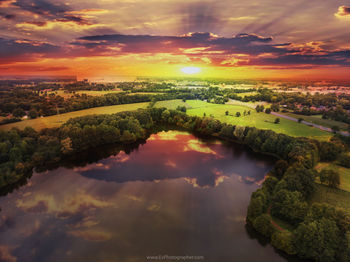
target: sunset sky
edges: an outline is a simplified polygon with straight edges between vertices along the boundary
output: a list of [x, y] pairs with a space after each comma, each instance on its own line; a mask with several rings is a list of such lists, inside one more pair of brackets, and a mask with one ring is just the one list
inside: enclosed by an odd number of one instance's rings
[[326, 1], [304, 0], [289, 1], [271, 0], [247, 0], [243, 1], [225, 0], [198, 1], [186, 0], [74, 0], [0, 0], [0, 75], [76, 75], [79, 79], [110, 80], [120, 76], [141, 76], [180, 77], [186, 75], [182, 69], [187, 66], [201, 68], [198, 77], [314, 79], [350, 79], [350, 1]]

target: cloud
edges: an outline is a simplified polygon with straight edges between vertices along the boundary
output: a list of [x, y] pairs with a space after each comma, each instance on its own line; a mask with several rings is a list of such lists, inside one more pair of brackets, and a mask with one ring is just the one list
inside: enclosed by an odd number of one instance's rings
[[[0, 18], [2, 17], [3, 19], [8, 20], [13, 20], [17, 17], [13, 14], [8, 14], [0, 12]], [[0, 5], [1, 7], [1, 3], [0, 1]]]
[[240, 34], [229, 38], [219, 37], [210, 33], [195, 32], [180, 36], [165, 36], [143, 35], [124, 35], [120, 34], [104, 35], [97, 35], [81, 37], [71, 44], [73, 45], [82, 46], [95, 51], [101, 51], [116, 50], [121, 53], [173, 53], [177, 54], [182, 53], [188, 53], [186, 49], [202, 48], [203, 52], [201, 54], [210, 52], [215, 53], [228, 54], [233, 53], [250, 53], [248, 54], [274, 51], [276, 52], [280, 51], [272, 45], [257, 45], [259, 44], [272, 42], [272, 37], [264, 37], [253, 34]]
[[79, 190], [73, 195], [68, 196], [63, 199], [63, 201], [59, 201], [51, 195], [39, 194], [35, 195], [34, 197], [30, 197], [18, 200], [16, 204], [18, 208], [20, 208], [26, 212], [35, 213], [48, 213], [53, 214], [60, 218], [67, 218], [72, 216], [76, 214], [81, 214], [90, 210], [98, 208], [102, 208], [110, 206], [111, 204], [86, 193], [85, 191]]
[[[207, 66], [232, 67], [252, 66], [276, 68], [286, 66], [296, 69], [302, 69], [323, 66], [350, 66], [349, 49], [337, 48], [327, 42], [315, 41], [299, 44], [285, 42], [279, 43], [271, 36], [243, 33], [228, 37], [219, 36], [208, 32], [194, 32], [182, 35], [172, 35], [168, 36], [144, 34], [140, 35], [116, 34], [86, 35], [76, 38], [73, 42], [55, 45], [48, 42], [23, 39], [10, 39], [0, 38], [0, 64], [11, 64], [15, 62], [27, 62], [38, 61], [44, 58], [63, 58], [67, 59], [97, 57], [119, 57], [126, 60], [132, 58], [141, 62], [172, 64], [201, 64]], [[53, 22], [37, 21], [30, 21], [22, 24], [39, 28], [46, 28]], [[39, 71], [52, 71], [67, 70], [66, 66], [40, 66]], [[54, 22], [63, 24], [66, 22]]]
[[334, 16], [340, 17], [338, 18], [345, 17], [350, 17], [350, 6], [341, 6], [338, 8], [338, 12], [334, 14], [336, 15]]
[[35, 57], [55, 55], [61, 51], [61, 48], [48, 43], [37, 41], [33, 41], [25, 39], [8, 39], [0, 38], [0, 64], [24, 61], [31, 61], [35, 60]]
[[29, 21], [24, 23], [28, 24], [33, 25], [40, 27], [42, 27], [48, 24], [47, 23], [46, 21]]
[[84, 36], [77, 39], [72, 45], [85, 48], [87, 53], [94, 55], [107, 55], [138, 54], [149, 54], [166, 53], [174, 55], [184, 55], [188, 57], [190, 62], [200, 62], [220, 66], [243, 66], [286, 65], [331, 65], [350, 66], [349, 54], [350, 50], [329, 50], [325, 44], [321, 42], [311, 42], [303, 44], [283, 43], [275, 43], [272, 37], [267, 37], [254, 34], [248, 34], [244, 33], [229, 37], [222, 37], [209, 33], [196, 32], [180, 36], [133, 35], [116, 34]]
[[112, 236], [113, 235], [109, 232], [100, 231], [92, 229], [87, 229], [85, 230], [78, 230], [68, 231], [67, 233], [71, 235], [76, 237], [81, 238], [88, 241], [100, 242], [109, 240]]
[[61, 22], [71, 22], [75, 23], [79, 25], [89, 25], [93, 23], [82, 15], [80, 14], [72, 14], [72, 10], [68, 3], [57, 3], [57, 1], [52, 2], [44, 0], [18, 0], [13, 3], [14, 6], [38, 16], [51, 20]]

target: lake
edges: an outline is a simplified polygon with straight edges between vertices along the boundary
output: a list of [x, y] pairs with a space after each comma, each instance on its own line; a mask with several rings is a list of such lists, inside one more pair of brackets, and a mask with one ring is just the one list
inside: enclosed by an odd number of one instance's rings
[[[0, 261], [152, 261], [157, 261], [157, 257], [175, 256], [162, 261], [177, 261], [185, 256], [195, 256], [185, 261], [267, 261], [271, 262], [288, 260], [275, 252], [271, 246], [256, 238], [245, 226], [245, 217], [251, 193], [261, 185], [265, 175], [273, 166], [275, 160], [253, 152], [240, 145], [224, 143], [214, 140], [202, 140], [186, 132], [168, 131], [151, 135], [145, 144], [139, 146], [133, 150], [115, 150], [114, 155], [106, 156], [96, 161], [77, 161], [53, 170], [34, 174], [26, 185], [0, 199]], [[102, 153], [98, 151], [80, 155], [83, 158], [91, 158]]]

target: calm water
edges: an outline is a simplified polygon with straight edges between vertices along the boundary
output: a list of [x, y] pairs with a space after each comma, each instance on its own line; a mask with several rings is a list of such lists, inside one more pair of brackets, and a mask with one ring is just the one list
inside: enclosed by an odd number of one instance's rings
[[204, 256], [204, 260], [196, 261], [287, 261], [267, 245], [263, 245], [249, 234], [245, 227], [245, 216], [251, 193], [257, 189], [265, 174], [273, 166], [273, 160], [253, 153], [237, 145], [224, 145], [217, 141], [204, 142], [187, 133], [170, 131], [152, 135], [145, 144], [128, 154], [123, 151], [93, 163], [73, 168], [59, 168], [55, 170], [34, 174], [26, 186], [0, 199], [0, 261], [70, 261], [147, 261], [146, 256], [158, 255], [191, 256]]

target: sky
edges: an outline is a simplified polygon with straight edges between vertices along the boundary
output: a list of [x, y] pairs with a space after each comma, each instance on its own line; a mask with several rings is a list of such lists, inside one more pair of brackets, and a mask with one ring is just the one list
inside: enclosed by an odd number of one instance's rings
[[80, 79], [109, 80], [119, 77], [152, 76], [161, 77], [181, 77], [186, 75], [184, 67], [196, 67], [201, 69], [195, 76], [202, 77], [215, 77], [245, 79], [327, 79], [350, 80], [350, 1], [327, 1], [305, 0], [286, 1], [274, 0], [247, 0], [243, 1], [227, 0], [171, 0], [74, 0], [0, 0], [0, 76], [19, 75], [74, 75]]

